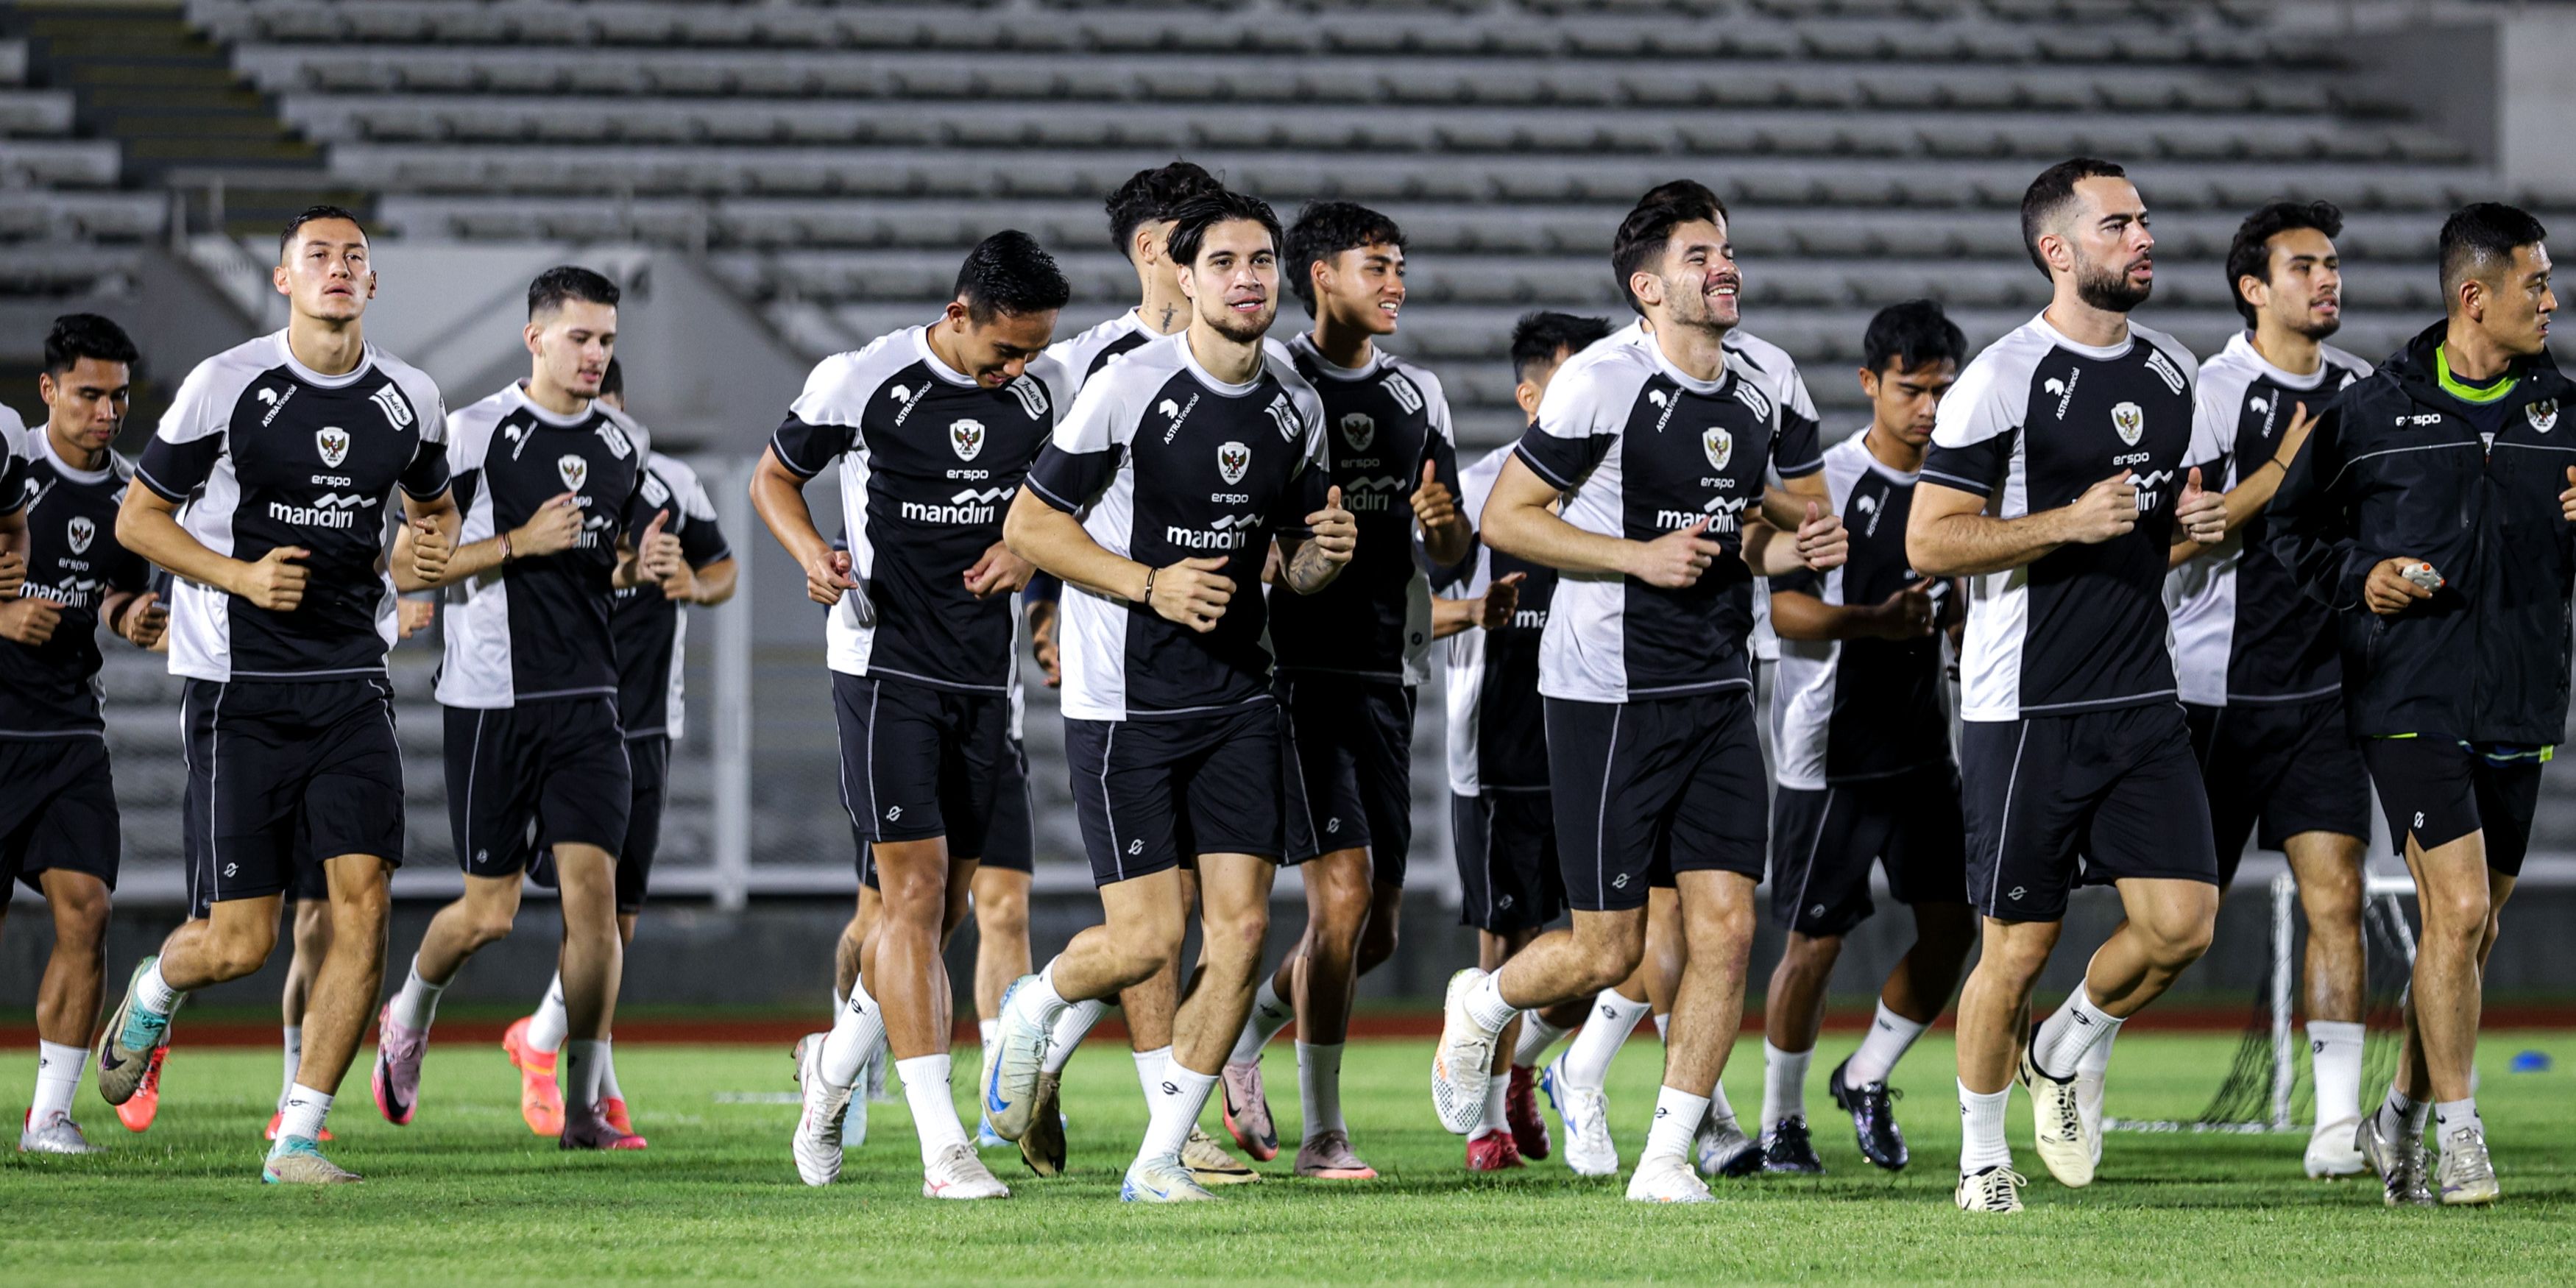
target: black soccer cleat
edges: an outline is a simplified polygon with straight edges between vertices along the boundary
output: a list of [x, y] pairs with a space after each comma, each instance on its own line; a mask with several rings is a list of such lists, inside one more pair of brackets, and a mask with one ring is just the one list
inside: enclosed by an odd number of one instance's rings
[[1892, 1111], [1892, 1100], [1902, 1093], [1892, 1091], [1884, 1081], [1852, 1087], [1845, 1080], [1848, 1058], [1830, 1073], [1827, 1090], [1834, 1103], [1852, 1116], [1859, 1151], [1872, 1163], [1886, 1170], [1900, 1171], [1911, 1161], [1908, 1148]]
[[1766, 1173], [1822, 1175], [1824, 1168], [1814, 1149], [1808, 1124], [1802, 1115], [1791, 1115], [1780, 1120], [1764, 1135], [1760, 1148], [1762, 1159], [1761, 1170]]

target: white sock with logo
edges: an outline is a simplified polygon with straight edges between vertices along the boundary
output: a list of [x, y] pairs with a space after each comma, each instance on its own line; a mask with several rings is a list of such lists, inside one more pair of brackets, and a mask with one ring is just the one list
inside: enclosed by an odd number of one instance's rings
[[151, 966], [134, 982], [133, 993], [135, 1005], [148, 1013], [165, 1018], [172, 1015], [187, 994], [170, 986], [163, 975], [161, 960], [156, 957]]
[[1463, 1000], [1463, 1006], [1470, 1020], [1486, 1034], [1498, 1037], [1506, 1026], [1520, 1013], [1520, 1009], [1503, 1000], [1499, 984], [1499, 971], [1487, 975], [1472, 985], [1470, 991]]
[[2315, 1123], [2320, 1127], [2352, 1123], [2360, 1116], [2360, 1091], [2366, 1029], [2362, 1023], [2313, 1020], [2305, 1026], [2311, 1043], [2314, 1086]]
[[1204, 1107], [1218, 1075], [1191, 1071], [1175, 1062], [1169, 1062], [1149, 1093], [1150, 1121], [1136, 1161], [1140, 1164], [1150, 1161], [1176, 1162]]
[[597, 1106], [601, 1101], [605, 1058], [609, 1045], [607, 1040], [568, 1039], [563, 1045], [559, 1079], [563, 1101], [568, 1112]]
[[1042, 1063], [1043, 1072], [1060, 1073], [1074, 1052], [1104, 1013], [1107, 1003], [1101, 1000], [1087, 1000], [1069, 1004], [1058, 1016], [1052, 1026], [1048, 1051]]
[[1962, 1113], [1963, 1138], [1960, 1171], [1962, 1177], [1974, 1175], [1991, 1167], [2011, 1165], [2010, 1148], [2004, 1133], [2011, 1086], [1990, 1094], [1975, 1093], [1960, 1082], [1958, 1089]]
[[1295, 1018], [1293, 1002], [1280, 996], [1275, 988], [1275, 974], [1264, 978], [1258, 988], [1251, 1008], [1237, 1042], [1228, 1057], [1228, 1064], [1251, 1064], [1258, 1061], [1262, 1051], [1278, 1032]]
[[882, 1010], [862, 983], [855, 982], [824, 1043], [819, 1060], [821, 1076], [833, 1087], [853, 1086], [865, 1064], [884, 1039], [885, 1028]]
[[1510, 1063], [1513, 1068], [1534, 1069], [1547, 1051], [1565, 1034], [1566, 1030], [1545, 1020], [1540, 1011], [1535, 1009], [1522, 1012], [1522, 1027], [1511, 1056]]
[[1633, 1001], [1612, 990], [1603, 990], [1562, 1058], [1566, 1079], [1575, 1086], [1597, 1089], [1603, 1087], [1611, 1063], [1650, 1006], [1646, 1001]]
[[979, 1089], [984, 1086], [994, 1064], [999, 1030], [999, 1019], [979, 1019], [980, 1056], [975, 1085]]
[[86, 1060], [86, 1049], [40, 1040], [36, 1088], [28, 1122], [30, 1126], [42, 1125], [55, 1113], [69, 1114]]
[[[1304, 1139], [1311, 1140], [1328, 1131], [1347, 1131], [1341, 1107], [1339, 1080], [1345, 1047], [1343, 1043], [1313, 1044], [1300, 1041], [1295, 1044], [1300, 1084], [1300, 1096]], [[1504, 1079], [1495, 1079], [1493, 1085], [1504, 1086]]]
[[1910, 1020], [1894, 1012], [1882, 1000], [1878, 1005], [1870, 1030], [1845, 1067], [1845, 1082], [1853, 1088], [1884, 1082], [1891, 1076], [1896, 1064], [1927, 1029], [1928, 1025]]
[[1131, 1052], [1139, 1084], [1149, 1108], [1156, 1103], [1156, 1098], [1173, 1050], [1170, 1044], [1147, 1050]]
[[1469, 1137], [1470, 1142], [1508, 1130], [1508, 1097], [1510, 1082], [1508, 1075], [1496, 1075], [1488, 1081], [1483, 1122]]
[[297, 1025], [282, 1026], [283, 1062], [283, 1075], [276, 1107], [281, 1114], [300, 1070], [301, 1046], [301, 1027]]
[[[551, 1054], [558, 1050], [568, 1034], [568, 1020], [561, 975], [558, 971], [536, 1010], [532, 1014], [525, 1034], [527, 1045], [535, 1051]], [[840, 1009], [839, 996], [836, 992], [835, 1013]]]
[[1640, 1165], [1659, 1156], [1688, 1158], [1700, 1127], [1708, 1114], [1709, 1102], [1707, 1098], [1666, 1086], [1659, 1089], [1656, 1107], [1645, 1148], [1640, 1157]]
[[2031, 1044], [2031, 1057], [2038, 1070], [2052, 1078], [2070, 1079], [2081, 1071], [2081, 1060], [2096, 1043], [2115, 1033], [2122, 1022], [2090, 1002], [2088, 987], [2081, 985], [2039, 1026]]
[[1764, 1096], [1761, 1117], [1761, 1131], [1766, 1135], [1785, 1118], [1804, 1115], [1803, 1083], [1813, 1057], [1813, 1050], [1791, 1052], [1775, 1047], [1766, 1040], [1764, 1044]]
[[895, 1070], [902, 1083], [905, 1098], [913, 1117], [925, 1168], [951, 1147], [966, 1144], [966, 1134], [954, 1103], [952, 1057], [948, 1052], [894, 1061]]
[[323, 1092], [298, 1083], [290, 1087], [284, 1107], [280, 1111], [280, 1123], [276, 1139], [280, 1145], [293, 1138], [319, 1141], [334, 1098], [332, 1094]]
[[432, 1024], [439, 999], [447, 985], [430, 983], [420, 975], [418, 958], [416, 954], [408, 970], [406, 979], [391, 1003], [391, 1016], [395, 1022], [411, 1029], [426, 1031]]

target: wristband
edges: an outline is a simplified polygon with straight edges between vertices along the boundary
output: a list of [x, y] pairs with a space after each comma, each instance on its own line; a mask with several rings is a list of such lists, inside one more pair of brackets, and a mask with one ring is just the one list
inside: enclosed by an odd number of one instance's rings
[[504, 564], [512, 562], [515, 556], [511, 544], [509, 534], [505, 532], [497, 535], [496, 539], [498, 543], [500, 554], [500, 562]]
[[1154, 582], [1158, 569], [1148, 567], [1144, 582], [1143, 591], [1140, 602], [1150, 609]]

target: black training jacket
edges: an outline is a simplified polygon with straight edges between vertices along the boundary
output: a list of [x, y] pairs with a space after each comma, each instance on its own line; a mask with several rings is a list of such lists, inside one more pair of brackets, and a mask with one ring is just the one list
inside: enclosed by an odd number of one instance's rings
[[[2445, 328], [2437, 323], [2339, 395], [2320, 418], [2269, 508], [2270, 546], [2305, 593], [2336, 610], [2349, 729], [2357, 736], [2420, 734], [2487, 742], [2555, 744], [2565, 733], [2569, 704], [2571, 583], [2576, 583], [2576, 544], [2558, 498], [2576, 461], [2576, 416], [2561, 416], [2571, 384], [2546, 354], [2526, 360], [2520, 383], [2504, 398], [2502, 427], [2489, 443], [2436, 385], [2433, 354]], [[2447, 581], [2434, 595], [2391, 618], [2369, 612], [2362, 593], [2370, 569], [2389, 557], [2427, 560]]]

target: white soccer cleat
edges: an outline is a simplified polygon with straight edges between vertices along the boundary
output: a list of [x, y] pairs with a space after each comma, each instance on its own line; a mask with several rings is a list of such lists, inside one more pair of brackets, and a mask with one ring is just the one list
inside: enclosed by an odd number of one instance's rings
[[2500, 1197], [2500, 1190], [2481, 1127], [2473, 1121], [2441, 1134], [2438, 1174], [2439, 1202], [2444, 1206], [2468, 1206], [2492, 1204]]
[[2306, 1176], [2312, 1179], [2340, 1179], [2358, 1175], [2368, 1170], [2368, 1164], [2356, 1143], [2359, 1119], [2346, 1119], [2333, 1122], [2317, 1124], [2306, 1147], [2303, 1163]]
[[1562, 1054], [1541, 1074], [1541, 1088], [1557, 1111], [1568, 1138], [1565, 1149], [1566, 1164], [1578, 1175], [1599, 1177], [1616, 1175], [1621, 1165], [1609, 1125], [1606, 1093], [1602, 1089], [1575, 1085], [1568, 1079]]
[[851, 1087], [833, 1087], [821, 1073], [821, 1054], [827, 1035], [815, 1032], [800, 1040], [794, 1050], [803, 1111], [791, 1138], [791, 1150], [801, 1181], [810, 1186], [826, 1186], [836, 1181], [842, 1166], [844, 1146], [844, 1117], [850, 1113], [853, 1097]]
[[2043, 1162], [2054, 1179], [2071, 1188], [2082, 1188], [2094, 1180], [2097, 1132], [2087, 1130], [2074, 1079], [2059, 1080], [2041, 1072], [2025, 1053], [2019, 1076], [2033, 1103], [2035, 1144]]
[[1721, 1123], [1712, 1119], [1703, 1121], [1696, 1138], [1694, 1151], [1699, 1169], [1704, 1176], [1740, 1179], [1760, 1174], [1765, 1170], [1765, 1153], [1742, 1129], [1738, 1121], [1730, 1117]]
[[1706, 1184], [1695, 1172], [1689, 1159], [1679, 1155], [1665, 1154], [1642, 1159], [1631, 1179], [1625, 1196], [1635, 1202], [1678, 1203], [1712, 1203], [1717, 1201]]
[[2103, 1148], [2106, 1089], [2106, 1074], [2099, 1072], [2079, 1071], [2074, 1080], [2079, 1110], [2090, 1141], [2090, 1157], [2098, 1173]]
[[42, 1122], [35, 1120], [32, 1109], [23, 1123], [18, 1148], [20, 1152], [72, 1156], [104, 1153], [105, 1148], [88, 1141], [78, 1124], [64, 1111], [50, 1112]]
[[1201, 1185], [1177, 1158], [1151, 1160], [1140, 1160], [1130, 1166], [1123, 1179], [1120, 1195], [1121, 1202], [1156, 1203], [1173, 1203], [1215, 1200], [1216, 1196]]
[[1497, 1035], [1477, 1024], [1466, 1009], [1467, 996], [1488, 974], [1479, 968], [1468, 968], [1454, 973], [1445, 994], [1443, 1030], [1432, 1061], [1431, 1088], [1434, 1110], [1445, 1129], [1455, 1135], [1468, 1136], [1482, 1126], [1493, 1051]]
[[971, 1144], [958, 1143], [948, 1146], [925, 1171], [922, 1192], [924, 1197], [946, 1200], [973, 1200], [1009, 1198], [1010, 1190], [982, 1163]]
[[1027, 1133], [1034, 1109], [1038, 1082], [1051, 1037], [1051, 1026], [1028, 1013], [1028, 1007], [1022, 1004], [1024, 987], [1039, 978], [1032, 973], [1014, 981], [1002, 998], [994, 1055], [978, 1093], [983, 1114], [998, 1136], [1015, 1143]]
[[2000, 1214], [2020, 1213], [2025, 1209], [2017, 1191], [2028, 1181], [2008, 1166], [1988, 1167], [1972, 1175], [1961, 1176], [1953, 1197], [1961, 1211]]
[[2385, 1204], [2390, 1207], [2429, 1206], [2436, 1202], [2428, 1183], [2428, 1159], [2421, 1135], [2390, 1137], [2380, 1133], [2378, 1113], [2366, 1113], [2356, 1131], [2356, 1148], [2372, 1171], [2382, 1178]]

